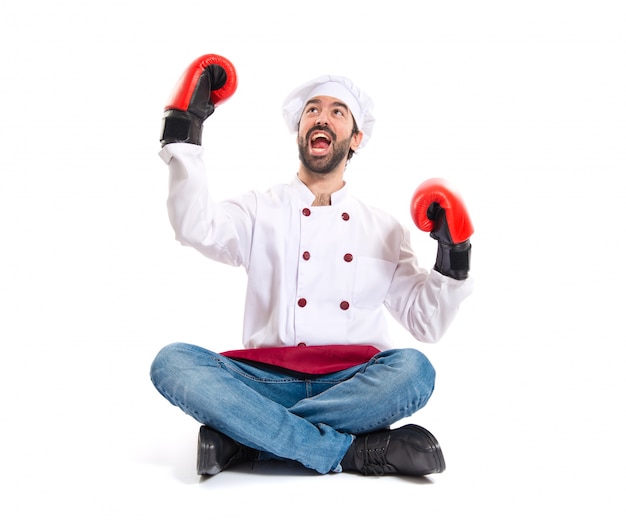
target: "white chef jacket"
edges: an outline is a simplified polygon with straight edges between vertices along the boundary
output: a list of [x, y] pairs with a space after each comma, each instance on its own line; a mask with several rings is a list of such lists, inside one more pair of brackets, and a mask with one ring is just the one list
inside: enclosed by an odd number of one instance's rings
[[471, 279], [460, 281], [420, 268], [410, 245], [409, 231], [390, 215], [363, 203], [349, 194], [346, 186], [332, 194], [332, 204], [328, 206], [311, 206], [315, 196], [297, 176], [288, 184], [276, 185], [266, 192], [252, 191], [222, 202], [215, 202], [209, 194], [202, 146], [178, 143], [165, 146], [159, 153], [171, 172], [167, 205], [171, 224], [180, 243], [195, 248], [208, 258], [234, 266], [244, 266], [248, 276], [242, 344], [247, 348], [306, 345], [351, 344], [370, 344], [383, 351], [393, 347], [386, 321], [384, 308], [420, 342], [434, 342], [440, 339], [454, 318], [460, 304], [471, 292]]

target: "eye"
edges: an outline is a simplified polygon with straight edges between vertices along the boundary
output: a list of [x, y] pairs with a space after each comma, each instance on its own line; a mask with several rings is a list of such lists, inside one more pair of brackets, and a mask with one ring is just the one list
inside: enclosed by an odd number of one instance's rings
[[315, 113], [319, 112], [317, 107], [313, 106], [311, 106], [304, 112], [309, 113]]

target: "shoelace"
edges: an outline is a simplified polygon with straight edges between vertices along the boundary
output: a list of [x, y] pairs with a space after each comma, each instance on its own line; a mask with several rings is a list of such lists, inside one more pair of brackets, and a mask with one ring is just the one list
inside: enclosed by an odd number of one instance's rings
[[387, 435], [383, 445], [370, 448], [369, 445], [369, 435], [364, 442], [364, 448], [361, 452], [363, 453], [363, 468], [362, 473], [365, 475], [382, 475], [389, 471], [390, 467], [386, 459], [386, 454], [390, 439], [390, 435]]

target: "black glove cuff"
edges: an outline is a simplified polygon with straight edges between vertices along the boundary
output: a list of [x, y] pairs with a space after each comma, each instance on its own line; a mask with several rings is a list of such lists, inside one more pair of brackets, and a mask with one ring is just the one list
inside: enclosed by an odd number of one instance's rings
[[436, 260], [434, 269], [446, 276], [459, 280], [467, 279], [469, 275], [471, 252], [471, 244], [469, 239], [459, 244], [449, 244], [439, 241]]
[[171, 143], [189, 143], [201, 145], [203, 122], [198, 118], [187, 112], [172, 109], [165, 112], [162, 121], [162, 126], [160, 142], [162, 146]]

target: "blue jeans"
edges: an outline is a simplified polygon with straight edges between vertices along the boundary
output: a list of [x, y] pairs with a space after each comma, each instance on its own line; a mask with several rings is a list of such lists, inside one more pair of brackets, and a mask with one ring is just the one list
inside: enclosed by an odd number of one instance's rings
[[237, 361], [193, 345], [178, 343], [166, 346], [158, 353], [151, 367], [151, 378], [154, 385], [165, 398], [201, 423], [207, 425], [244, 445], [259, 450], [262, 459], [276, 458], [294, 460], [322, 474], [341, 471], [340, 463], [355, 436], [382, 428], [414, 413], [426, 404], [434, 389], [435, 371], [427, 358], [416, 349], [397, 349], [380, 352], [367, 363], [338, 372], [317, 376], [296, 374]]

